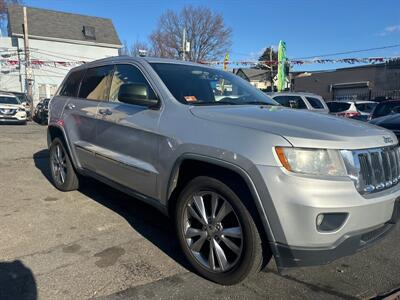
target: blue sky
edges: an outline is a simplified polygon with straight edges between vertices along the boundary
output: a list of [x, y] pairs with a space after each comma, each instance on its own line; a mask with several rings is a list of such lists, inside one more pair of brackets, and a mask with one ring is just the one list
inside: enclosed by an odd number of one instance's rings
[[[284, 40], [287, 45], [287, 53], [290, 58], [299, 58], [313, 56], [317, 57], [322, 54], [379, 47], [400, 44], [400, 1], [396, 0], [365, 1], [357, 0], [335, 0], [330, 1], [284, 0], [279, 1], [255, 0], [216, 0], [212, 1], [154, 0], [141, 1], [113, 0], [25, 0], [26, 5], [36, 7], [102, 17], [111, 18], [122, 41], [132, 42], [136, 40], [146, 40], [155, 27], [159, 16], [167, 9], [178, 10], [187, 4], [202, 5], [222, 14], [227, 25], [233, 29], [233, 44], [231, 54], [231, 60], [243, 60], [256, 59], [264, 47], [278, 44], [279, 40]], [[334, 58], [347, 57], [400, 56], [400, 47], [331, 57]], [[325, 64], [296, 67], [296, 70], [330, 69], [347, 66], [343, 64]]]

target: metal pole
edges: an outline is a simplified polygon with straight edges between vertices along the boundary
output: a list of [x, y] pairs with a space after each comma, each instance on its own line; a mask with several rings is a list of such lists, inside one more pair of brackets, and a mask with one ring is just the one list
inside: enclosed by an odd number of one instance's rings
[[273, 75], [273, 71], [272, 56], [272, 46], [270, 46], [269, 61], [270, 59], [270, 80], [271, 88], [271, 92], [274, 92]]
[[28, 96], [29, 103], [30, 109], [30, 119], [32, 116], [33, 111], [32, 78], [32, 72], [30, 64], [29, 42], [28, 35], [28, 31], [27, 12], [26, 7], [23, 7], [23, 13], [24, 21], [23, 26], [24, 40], [25, 62], [25, 81], [26, 89]]
[[183, 34], [182, 49], [182, 60], [185, 60], [186, 43], [186, 28], [183, 29]]

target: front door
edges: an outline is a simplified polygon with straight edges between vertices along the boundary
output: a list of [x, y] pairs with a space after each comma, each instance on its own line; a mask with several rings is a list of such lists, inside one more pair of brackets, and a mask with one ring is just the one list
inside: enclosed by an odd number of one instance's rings
[[143, 106], [124, 103], [118, 99], [119, 90], [122, 84], [140, 83], [147, 86], [148, 96], [152, 99], [156, 98], [155, 94], [149, 83], [143, 74], [136, 66], [128, 64], [115, 65], [115, 68], [110, 90], [108, 102], [101, 102], [98, 108], [97, 143], [99, 147], [97, 151], [97, 172], [127, 187], [147, 196], [156, 198], [156, 183], [158, 171], [155, 167], [155, 162], [157, 158], [159, 137], [158, 132], [158, 122], [160, 115], [160, 111]]

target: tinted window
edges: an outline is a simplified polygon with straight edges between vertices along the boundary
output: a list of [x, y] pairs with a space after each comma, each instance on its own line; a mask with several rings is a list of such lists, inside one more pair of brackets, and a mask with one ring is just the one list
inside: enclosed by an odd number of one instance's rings
[[138, 68], [134, 66], [130, 65], [116, 65], [116, 66], [111, 86], [109, 99], [112, 101], [119, 101], [118, 96], [119, 90], [122, 84], [128, 84], [137, 83], [147, 85], [148, 99], [157, 99], [157, 98], [154, 92], [144, 76]]
[[356, 103], [355, 105], [357, 109], [358, 110], [363, 112], [370, 113], [374, 108], [377, 104], [378, 103]]
[[330, 112], [335, 113], [345, 111], [349, 109], [351, 104], [350, 103], [342, 102], [328, 102], [327, 105], [330, 111]]
[[181, 103], [193, 105], [242, 105], [255, 104], [276, 105], [277, 103], [263, 93], [252, 86], [250, 84], [234, 74], [212, 68], [194, 65], [173, 64], [165, 63], [152, 63], [151, 65], [154, 69], [173, 96]]
[[324, 107], [322, 103], [318, 98], [310, 97], [306, 97], [306, 98], [313, 108], [320, 109], [324, 109]]
[[78, 92], [80, 82], [82, 78], [84, 72], [85, 71], [81, 70], [80, 71], [76, 71], [71, 73], [66, 80], [60, 92], [60, 96], [76, 97]]
[[106, 100], [109, 98], [107, 97], [110, 83], [113, 69], [113, 65], [105, 66], [94, 68], [89, 68], [86, 72], [79, 91], [79, 97], [88, 99], [93, 100]]
[[287, 107], [299, 109], [307, 109], [307, 107], [304, 102], [302, 98], [299, 96], [295, 96], [288, 95], [284, 96], [275, 96], [273, 99], [282, 105]]
[[391, 113], [396, 113], [400, 106], [400, 102], [396, 102], [391, 102], [381, 103], [377, 105], [373, 113], [373, 117], [379, 117], [383, 116], [388, 115]]

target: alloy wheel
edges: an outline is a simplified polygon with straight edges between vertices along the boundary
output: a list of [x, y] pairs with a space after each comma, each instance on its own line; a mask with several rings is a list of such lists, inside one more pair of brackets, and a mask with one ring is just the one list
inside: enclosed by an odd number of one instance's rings
[[238, 262], [242, 254], [243, 244], [242, 227], [238, 217], [229, 202], [216, 192], [212, 191], [203, 191], [195, 193], [187, 203], [184, 214], [183, 231], [187, 245], [195, 259], [205, 268], [210, 271], [218, 273], [227, 271], [233, 268]]
[[61, 185], [65, 182], [67, 174], [66, 154], [60, 144], [57, 144], [54, 149], [51, 153], [51, 165], [54, 176], [54, 178], [57, 182], [57, 184]]

